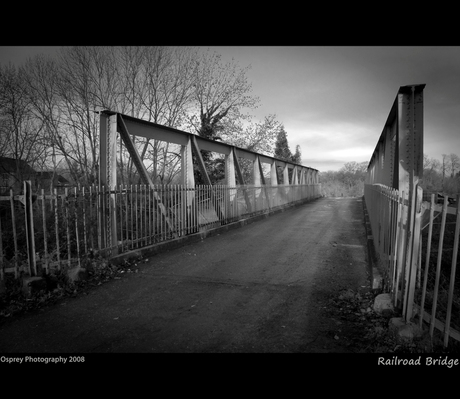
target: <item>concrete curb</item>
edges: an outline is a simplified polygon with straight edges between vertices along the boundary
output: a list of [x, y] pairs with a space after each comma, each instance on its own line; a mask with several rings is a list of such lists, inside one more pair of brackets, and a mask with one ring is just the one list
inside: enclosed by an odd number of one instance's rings
[[267, 212], [221, 226], [193, 234], [168, 241], [155, 244], [120, 254], [110, 258], [110, 262], [117, 265], [125, 261], [153, 255], [179, 248], [184, 246], [204, 240], [205, 238], [215, 236], [228, 231], [239, 228], [264, 219], [268, 217], [316, 200], [321, 197], [298, 202], [280, 207]]

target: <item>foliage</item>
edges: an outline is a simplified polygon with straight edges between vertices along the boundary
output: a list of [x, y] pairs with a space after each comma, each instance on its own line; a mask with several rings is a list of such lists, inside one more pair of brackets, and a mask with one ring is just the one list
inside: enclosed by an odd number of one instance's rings
[[288, 161], [292, 161], [292, 154], [290, 150], [287, 138], [287, 134], [285, 131], [283, 125], [277, 136], [277, 140], [275, 145], [274, 156], [277, 158]]
[[347, 162], [339, 171], [329, 171], [320, 173], [320, 180], [322, 188], [322, 192], [324, 196], [336, 197], [345, 196], [345, 197], [352, 196], [362, 196], [364, 193], [364, 186], [367, 170], [367, 162], [356, 163], [358, 162]]
[[427, 154], [424, 154], [423, 171], [423, 178], [420, 184], [426, 193], [439, 192], [452, 196], [454, 196], [460, 192], [460, 157], [453, 153], [449, 155], [443, 154], [442, 156], [442, 160], [438, 160], [434, 158], [430, 158]]
[[276, 115], [271, 114], [263, 118], [265, 119], [260, 122], [250, 122], [246, 124], [242, 123], [242, 121], [233, 121], [225, 126], [226, 128], [222, 138], [228, 144], [263, 154], [270, 155], [273, 153], [273, 147], [278, 133], [282, 128], [282, 124], [276, 119]]
[[245, 109], [254, 109], [259, 101], [257, 97], [251, 95], [252, 87], [248, 80], [246, 75], [248, 68], [241, 69], [238, 65], [233, 62], [223, 63], [219, 54], [208, 52], [197, 57], [194, 72], [194, 80], [193, 105], [200, 111], [190, 118], [190, 122], [200, 136], [212, 139], [221, 139], [219, 136], [225, 128], [225, 122], [229, 120], [235, 121], [247, 118], [242, 112]]
[[296, 146], [296, 150], [295, 152], [292, 156], [292, 160], [294, 163], [301, 164], [301, 149], [299, 145]]
[[[424, 154], [423, 177], [420, 183], [425, 193], [434, 193], [438, 192], [453, 196], [457, 195], [460, 191], [460, 159], [456, 154], [444, 155], [441, 161]], [[359, 196], [363, 195], [364, 184], [366, 180], [367, 168], [368, 163], [364, 162], [358, 163], [353, 161], [347, 163], [338, 171], [329, 171], [320, 173], [320, 181], [322, 185], [323, 195], [336, 197], [345, 196]]]
[[74, 281], [69, 280], [65, 270], [55, 270], [51, 273], [42, 275], [47, 287], [39, 291], [35, 292], [30, 296], [25, 296], [22, 290], [22, 279], [16, 279], [12, 274], [6, 274], [5, 283], [5, 291], [0, 294], [0, 324], [15, 316], [30, 312], [34, 312], [46, 307], [66, 298], [87, 294], [89, 290], [115, 279], [120, 279], [125, 275], [138, 272], [138, 264], [143, 261], [142, 256], [135, 260], [125, 261], [118, 265], [112, 264], [102, 257], [89, 255], [83, 260], [84, 266], [89, 276], [85, 279]]

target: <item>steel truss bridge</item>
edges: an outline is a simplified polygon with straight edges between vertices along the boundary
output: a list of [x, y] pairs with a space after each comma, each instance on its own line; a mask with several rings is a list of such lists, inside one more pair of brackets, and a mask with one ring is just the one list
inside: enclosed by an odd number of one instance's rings
[[[315, 169], [202, 137], [186, 132], [110, 111], [102, 111], [100, 117], [100, 164], [99, 177], [100, 187], [108, 188], [112, 193], [103, 222], [102, 239], [114, 254], [118, 251], [119, 233], [116, 206], [117, 195], [116, 148], [118, 134], [128, 151], [145, 186], [152, 190], [154, 206], [161, 214], [166, 228], [170, 230], [172, 238], [196, 232], [199, 227], [194, 222], [206, 213], [216, 217], [218, 224], [225, 224], [258, 212], [264, 212], [296, 202], [316, 198], [321, 195], [317, 169]], [[174, 202], [175, 211], [164, 203], [164, 199], [153, 182], [130, 136], [141, 137], [179, 145], [181, 149], [181, 193]], [[225, 155], [225, 184], [219, 187], [213, 186], [201, 154], [201, 150]], [[194, 162], [196, 162], [207, 187], [200, 187], [198, 196], [194, 173]], [[240, 160], [252, 163], [251, 181], [245, 181], [240, 164]], [[263, 171], [264, 165], [269, 167], [270, 173], [269, 179], [265, 179]], [[208, 206], [204, 209], [198, 197], [203, 198], [203, 194], [206, 198]], [[177, 228], [177, 220], [180, 225], [185, 227]], [[176, 222], [171, 220], [173, 214]]]

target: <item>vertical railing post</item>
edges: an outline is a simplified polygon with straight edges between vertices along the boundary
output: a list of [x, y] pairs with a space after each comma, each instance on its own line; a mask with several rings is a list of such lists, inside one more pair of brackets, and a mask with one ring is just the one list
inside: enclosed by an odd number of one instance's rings
[[100, 118], [100, 164], [99, 187], [105, 186], [107, 190], [107, 199], [102, 195], [100, 200], [107, 200], [106, 212], [101, 214], [101, 224], [102, 242], [105, 243], [110, 254], [114, 255], [118, 253], [117, 226], [115, 199], [116, 181], [116, 160], [117, 114], [109, 113], [101, 113]]
[[1, 217], [0, 219], [0, 287], [2, 283], [1, 282], [4, 281], [4, 266], [3, 247], [3, 236], [1, 224]]
[[19, 274], [19, 255], [17, 238], [16, 221], [15, 213], [14, 198], [14, 194], [12, 189], [10, 189], [10, 204], [12, 223], [12, 229], [14, 245], [14, 264], [15, 278], [18, 278]]
[[259, 200], [260, 197], [261, 199], [261, 176], [259, 164], [259, 159], [257, 155], [255, 159], [253, 162], [253, 174], [254, 196], [254, 209], [256, 212], [261, 209], [259, 205], [258, 206]]
[[27, 244], [28, 261], [29, 267], [29, 272], [30, 276], [36, 276], [37, 272], [35, 251], [34, 224], [33, 218], [32, 197], [32, 192], [31, 181], [24, 181], [24, 195], [25, 217], [26, 238]]
[[423, 212], [422, 206], [423, 192], [421, 187], [417, 186], [417, 190], [415, 194], [415, 205], [412, 211], [413, 215], [409, 218], [413, 221], [413, 226], [411, 226], [411, 234], [407, 250], [407, 275], [404, 306], [404, 317], [407, 322], [411, 320], [413, 312], [413, 306], [416, 281], [418, 260], [420, 241], [421, 216]]
[[224, 195], [226, 196], [225, 201], [226, 206], [225, 213], [227, 219], [232, 217], [233, 213], [233, 209], [236, 205], [236, 180], [235, 163], [234, 150], [232, 147], [229, 154], [225, 156], [225, 175], [226, 189]]
[[457, 195], [456, 200], [457, 203], [456, 216], [454, 239], [454, 243], [452, 257], [451, 270], [449, 287], [447, 308], [446, 315], [445, 329], [444, 334], [444, 347], [447, 347], [449, 338], [452, 308], [454, 297], [455, 278], [457, 265], [457, 260], [459, 243], [460, 227], [460, 195]]
[[194, 193], [195, 183], [192, 152], [192, 144], [191, 137], [187, 137], [187, 144], [182, 146], [181, 147], [181, 178], [185, 191], [185, 192], [182, 198], [184, 202], [182, 218], [186, 227], [185, 234], [190, 234], [194, 232], [193, 221], [196, 214], [196, 209], [195, 191]]

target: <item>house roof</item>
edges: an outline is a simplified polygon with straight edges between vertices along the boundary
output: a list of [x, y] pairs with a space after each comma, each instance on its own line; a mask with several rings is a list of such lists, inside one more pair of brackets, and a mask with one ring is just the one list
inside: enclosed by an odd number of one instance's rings
[[7, 157], [0, 157], [0, 173], [16, 173], [17, 171], [17, 166], [21, 172], [22, 173], [30, 174], [34, 174], [36, 173], [34, 169], [27, 164], [24, 160], [11, 158]]
[[39, 171], [35, 173], [37, 173], [37, 177], [38, 177], [42, 179], [52, 179], [54, 173], [54, 178], [58, 180], [56, 181], [61, 184], [70, 184], [70, 182], [64, 177], [58, 173], [56, 173], [52, 171]]

